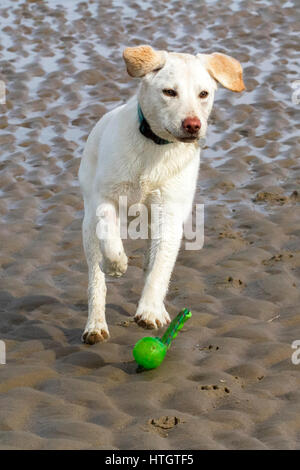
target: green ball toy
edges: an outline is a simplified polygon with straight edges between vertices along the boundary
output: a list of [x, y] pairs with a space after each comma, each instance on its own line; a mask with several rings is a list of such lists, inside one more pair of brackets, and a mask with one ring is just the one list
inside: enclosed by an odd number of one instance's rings
[[134, 347], [133, 352], [134, 358], [139, 365], [145, 369], [153, 369], [158, 367], [163, 361], [172, 341], [176, 336], [185, 323], [192, 315], [190, 311], [185, 308], [173, 319], [168, 328], [162, 337], [163, 338], [155, 337], [145, 337], [139, 340]]

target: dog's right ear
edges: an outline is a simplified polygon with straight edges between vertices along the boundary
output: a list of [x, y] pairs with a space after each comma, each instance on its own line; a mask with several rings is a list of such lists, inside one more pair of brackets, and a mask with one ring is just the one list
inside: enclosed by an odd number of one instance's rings
[[124, 60], [126, 64], [128, 74], [133, 77], [143, 77], [148, 73], [153, 71], [158, 70], [163, 67], [166, 61], [167, 56], [167, 52], [163, 51], [156, 51], [149, 46], [145, 45], [143, 45], [136, 47], [129, 47], [124, 50], [123, 55]]

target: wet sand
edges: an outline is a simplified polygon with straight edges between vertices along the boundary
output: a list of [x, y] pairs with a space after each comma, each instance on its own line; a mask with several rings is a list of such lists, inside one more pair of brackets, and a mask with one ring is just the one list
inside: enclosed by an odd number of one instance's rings
[[[0, 78], [7, 83], [7, 103], [0, 106], [0, 254], [1, 272], [0, 295], [0, 337], [7, 345], [7, 365], [0, 365], [0, 449], [300, 449], [300, 367], [291, 363], [291, 343], [300, 338], [300, 296], [299, 123], [300, 105], [292, 102], [292, 83], [299, 78], [299, 8], [296, 1], [237, 1], [233, 2], [151, 1], [22, 1], [4, 0], [0, 8]], [[142, 288], [143, 241], [126, 243], [130, 264], [125, 277], [108, 281], [107, 315], [111, 341], [90, 347], [79, 342], [87, 316], [87, 270], [81, 243], [82, 200], [76, 178], [82, 150], [90, 129], [105, 112], [129, 99], [138, 84], [127, 76], [121, 56], [124, 47], [143, 43], [180, 52], [225, 52], [239, 59], [243, 63], [247, 92], [238, 95], [219, 88], [202, 159], [196, 202], [205, 203], [205, 245], [199, 252], [181, 250], [165, 304], [173, 317], [182, 307], [190, 307], [194, 315], [181, 332], [160, 369], [138, 374], [130, 353], [134, 344], [145, 333], [132, 320]]]

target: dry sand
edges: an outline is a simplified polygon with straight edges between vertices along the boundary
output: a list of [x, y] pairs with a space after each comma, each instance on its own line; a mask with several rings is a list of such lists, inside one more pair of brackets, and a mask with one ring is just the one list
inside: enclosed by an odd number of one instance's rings
[[[299, 158], [299, 105], [292, 102], [292, 82], [299, 78], [299, 9], [297, 1], [133, 1], [129, 0], [73, 1], [24, 1], [2, 0], [0, 10], [0, 76], [7, 84], [7, 104], [0, 106], [0, 189], [1, 245], [0, 336], [7, 346], [7, 365], [0, 365], [0, 448], [4, 449], [294, 449], [300, 447], [300, 366], [291, 364], [292, 341], [300, 339], [299, 292], [300, 263]], [[82, 202], [76, 177], [84, 142], [94, 123], [106, 112], [130, 97], [138, 84], [127, 76], [121, 57], [123, 47], [142, 43], [181, 52], [226, 52], [240, 59], [244, 67], [247, 92], [240, 95], [219, 89], [202, 160], [196, 202], [205, 202], [205, 245], [201, 252], [181, 251], [173, 276], [166, 304], [172, 316], [187, 305], [194, 313], [159, 369], [138, 374], [131, 355], [132, 346], [145, 332], [131, 320], [142, 288], [143, 242], [127, 243], [130, 265], [126, 277], [108, 281], [107, 317], [112, 340], [90, 347], [79, 342], [87, 314], [87, 271], [81, 243]]]

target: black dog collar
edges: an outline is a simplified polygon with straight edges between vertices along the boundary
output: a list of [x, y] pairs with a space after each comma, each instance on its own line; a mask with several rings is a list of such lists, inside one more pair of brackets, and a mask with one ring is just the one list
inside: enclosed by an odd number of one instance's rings
[[151, 129], [149, 124], [146, 119], [139, 104], [138, 105], [138, 116], [140, 125], [139, 129], [142, 135], [151, 140], [158, 145], [163, 145], [171, 143], [171, 142], [161, 138], [154, 133]]

